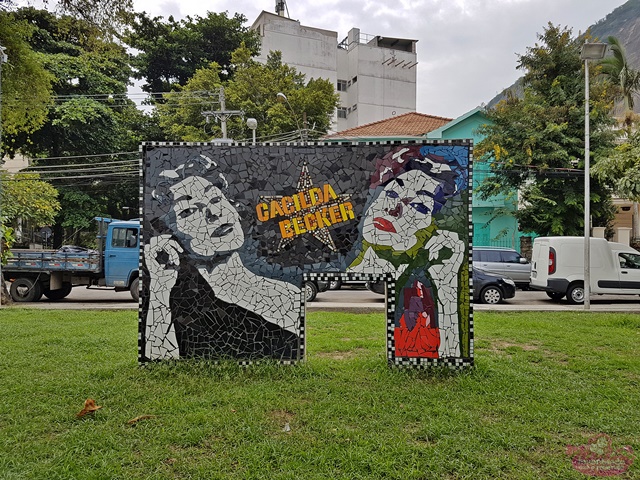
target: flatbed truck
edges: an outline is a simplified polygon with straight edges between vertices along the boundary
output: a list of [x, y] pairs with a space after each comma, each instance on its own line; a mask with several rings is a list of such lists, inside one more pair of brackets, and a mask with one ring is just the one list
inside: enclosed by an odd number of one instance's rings
[[82, 252], [63, 252], [51, 250], [11, 250], [11, 255], [6, 265], [2, 267], [2, 275], [5, 281], [11, 282], [9, 292], [14, 302], [36, 302], [44, 295], [51, 300], [60, 300], [69, 295], [75, 286], [97, 287], [111, 287], [118, 291], [130, 290], [133, 300], [139, 301], [139, 278], [140, 222], [136, 220], [116, 220], [97, 216], [98, 228], [98, 250]]

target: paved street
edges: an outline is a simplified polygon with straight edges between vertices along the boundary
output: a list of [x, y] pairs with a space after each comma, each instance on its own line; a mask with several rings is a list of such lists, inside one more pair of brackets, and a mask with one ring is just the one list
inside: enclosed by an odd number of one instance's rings
[[[49, 309], [137, 309], [138, 305], [132, 299], [129, 292], [117, 292], [107, 289], [76, 287], [68, 297], [59, 301], [51, 301], [44, 297], [38, 302], [33, 303], [13, 304], [17, 307], [31, 307]], [[352, 288], [344, 287], [340, 290], [324, 292], [318, 295], [315, 301], [307, 305], [308, 310], [338, 310], [355, 312], [384, 311], [384, 297], [362, 288]], [[584, 307], [580, 305], [570, 305], [564, 300], [557, 302], [551, 301], [544, 292], [518, 290], [515, 297], [497, 305], [474, 304], [474, 310], [479, 311], [489, 310], [496, 311], [513, 311], [522, 310], [545, 311], [584, 311]], [[591, 310], [602, 312], [607, 311], [619, 312], [640, 313], [640, 296], [617, 296], [609, 295], [605, 296], [593, 295], [591, 302]]]

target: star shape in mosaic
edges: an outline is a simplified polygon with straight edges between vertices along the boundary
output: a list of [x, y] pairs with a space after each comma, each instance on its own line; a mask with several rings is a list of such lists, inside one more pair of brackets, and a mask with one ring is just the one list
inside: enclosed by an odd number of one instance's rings
[[[295, 217], [299, 217], [308, 214], [316, 214], [319, 210], [332, 207], [337, 206], [351, 198], [351, 194], [340, 194], [329, 201], [325, 201], [293, 212], [285, 217], [292, 221]], [[302, 167], [300, 176], [298, 180], [296, 188], [297, 192], [296, 195], [305, 195], [313, 186], [313, 182], [308, 167], [308, 163], [304, 162]], [[323, 225], [311, 231], [308, 231], [303, 234], [310, 234], [321, 242], [335, 252], [337, 249], [328, 227]], [[276, 250], [280, 251], [294, 240], [298, 235], [287, 238], [282, 238]], [[286, 196], [280, 195], [274, 196], [262, 196], [261, 199], [268, 202], [273, 200], [280, 201]], [[286, 202], [289, 207], [294, 207], [293, 203]]]

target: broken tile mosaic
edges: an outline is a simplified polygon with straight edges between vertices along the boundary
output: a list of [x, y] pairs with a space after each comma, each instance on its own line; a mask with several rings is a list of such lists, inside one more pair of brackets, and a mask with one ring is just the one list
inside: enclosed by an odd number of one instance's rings
[[141, 253], [141, 277], [143, 284], [139, 322], [139, 356], [141, 362], [179, 358], [236, 359], [245, 363], [267, 358], [287, 363], [303, 360], [305, 351], [304, 278], [367, 278], [387, 281], [387, 357], [391, 365], [421, 367], [444, 364], [455, 368], [473, 365], [472, 309], [469, 280], [471, 143], [465, 140], [404, 144], [395, 143], [280, 145], [234, 145], [149, 143], [142, 146], [144, 170], [142, 175], [143, 249]]

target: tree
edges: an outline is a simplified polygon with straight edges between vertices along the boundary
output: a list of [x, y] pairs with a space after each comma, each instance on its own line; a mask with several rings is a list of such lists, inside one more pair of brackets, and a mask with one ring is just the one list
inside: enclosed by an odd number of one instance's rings
[[164, 102], [157, 104], [157, 110], [160, 126], [164, 131], [167, 139], [173, 141], [206, 141], [216, 137], [220, 137], [220, 128], [208, 122], [202, 112], [208, 110], [218, 110], [216, 106], [219, 99], [219, 92], [222, 85], [219, 74], [221, 68], [214, 62], [209, 67], [196, 70], [194, 76], [188, 81], [184, 87], [177, 87], [176, 91], [164, 95]]
[[[602, 165], [594, 170], [600, 180], [613, 184], [615, 192], [622, 197], [633, 200], [633, 237], [640, 238], [640, 216], [638, 204], [640, 198], [635, 190], [638, 183], [638, 160], [632, 157], [633, 153], [640, 153], [637, 148], [638, 141], [637, 134], [627, 143], [617, 148], [613, 155], [601, 160]], [[601, 63], [602, 73], [606, 80], [612, 83], [617, 93], [617, 99], [622, 100], [623, 110], [623, 129], [624, 135], [627, 139], [631, 137], [636, 116], [633, 110], [634, 104], [634, 97], [640, 90], [640, 72], [632, 68], [628, 61], [624, 47], [616, 37], [609, 36], [607, 41], [613, 55], [604, 59]], [[629, 171], [624, 170], [629, 167]]]
[[614, 193], [623, 198], [638, 202], [640, 201], [640, 132], [636, 132], [631, 135], [629, 141], [618, 146], [607, 156], [601, 156], [593, 169], [594, 176], [613, 185]]
[[[310, 127], [309, 138], [316, 138], [326, 133], [330, 127], [333, 114], [339, 102], [339, 98], [332, 83], [324, 79], [311, 79], [305, 85], [305, 76], [294, 68], [283, 63], [280, 51], [268, 53], [266, 64], [261, 64], [250, 57], [248, 49], [241, 47], [233, 53], [232, 60], [235, 67], [234, 77], [228, 82], [226, 90], [228, 103], [234, 109], [244, 110], [246, 117], [256, 118], [258, 122], [257, 136], [269, 136], [304, 128], [302, 115], [306, 114], [307, 123]], [[248, 129], [240, 119], [233, 119], [231, 127], [239, 138], [248, 138]], [[286, 95], [289, 105], [279, 102], [277, 95], [280, 91]]]
[[616, 91], [616, 100], [622, 101], [622, 105], [624, 110], [624, 124], [626, 132], [629, 133], [633, 122], [634, 95], [640, 91], [640, 72], [634, 69], [628, 61], [624, 47], [617, 38], [613, 36], [609, 36], [607, 40], [612, 56], [608, 56], [600, 62], [601, 72], [605, 79], [613, 84]]
[[[165, 103], [157, 107], [161, 124], [172, 141], [203, 141], [222, 136], [220, 126], [204, 116], [203, 112], [220, 109], [218, 104], [220, 88], [223, 84], [227, 110], [244, 111], [244, 117], [236, 116], [230, 118], [227, 123], [228, 136], [237, 140], [250, 138], [251, 134], [244, 120], [251, 117], [258, 121], [257, 136], [270, 137], [303, 128], [302, 114], [306, 113], [307, 123], [314, 127], [309, 133], [309, 138], [315, 138], [325, 133], [329, 128], [332, 116], [338, 102], [338, 97], [330, 81], [322, 79], [313, 79], [305, 85], [305, 77], [294, 68], [282, 63], [280, 52], [271, 52], [265, 65], [251, 59], [251, 52], [244, 44], [231, 55], [235, 69], [233, 78], [225, 83], [220, 79], [220, 66], [214, 63], [207, 68], [199, 69], [183, 88], [165, 95]], [[284, 93], [290, 105], [278, 101], [278, 92]]]
[[146, 80], [141, 89], [147, 92], [166, 92], [176, 89], [176, 85], [185, 86], [188, 80], [192, 78], [197, 70], [209, 67], [213, 61], [225, 70], [220, 73], [226, 78], [231, 69], [231, 53], [244, 43], [254, 55], [259, 51], [259, 38], [257, 33], [243, 26], [246, 21], [246, 16], [236, 13], [231, 19], [226, 12], [220, 13], [208, 12], [205, 17], [188, 17], [177, 22], [171, 15], [165, 22], [162, 16], [151, 18], [144, 12], [136, 15], [125, 37], [127, 44], [139, 52], [132, 57], [132, 64], [135, 69], [135, 78]]
[[[584, 172], [577, 169], [584, 168], [584, 73], [579, 54], [581, 43], [571, 38], [571, 30], [548, 24], [535, 46], [527, 48], [526, 54], [520, 56], [517, 68], [526, 71], [523, 78], [524, 96], [520, 98], [510, 95], [487, 114], [491, 122], [478, 131], [486, 137], [475, 147], [476, 158], [490, 161], [492, 174], [479, 189], [482, 198], [520, 190], [521, 208], [515, 213], [522, 231], [548, 235], [582, 235], [584, 220]], [[614, 136], [610, 128], [612, 120], [608, 113], [611, 109], [613, 93], [605, 84], [595, 84], [591, 89], [591, 149], [597, 153], [611, 148]], [[591, 183], [591, 209], [594, 226], [608, 226], [613, 216], [610, 194], [603, 183], [595, 178]], [[594, 68], [592, 74], [597, 75], [598, 69]]]
[[15, 152], [15, 147], [12, 143], [17, 135], [26, 135], [36, 130], [44, 124], [51, 101], [53, 76], [44, 68], [37, 53], [31, 47], [29, 42], [35, 30], [27, 21], [17, 18], [13, 12], [0, 10], [0, 45], [6, 48], [8, 62], [2, 65], [2, 118], [2, 144], [0, 144], [0, 164], [5, 152]]
[[[128, 54], [123, 46], [103, 38], [101, 31], [93, 25], [79, 19], [68, 16], [58, 16], [43, 10], [25, 8], [15, 12], [16, 18], [27, 21], [34, 29], [29, 41], [40, 57], [41, 62], [54, 78], [55, 103], [49, 108], [47, 121], [36, 131], [12, 136], [13, 147], [34, 158], [33, 164], [38, 168], [49, 167], [42, 175], [45, 179], [51, 178], [60, 192], [61, 209], [54, 227], [54, 245], [62, 244], [64, 227], [76, 230], [91, 224], [95, 211], [107, 216], [109, 206], [117, 206], [118, 202], [110, 201], [111, 195], [116, 195], [113, 186], [116, 182], [120, 187], [127, 182], [127, 192], [119, 191], [120, 199], [126, 198], [130, 207], [136, 209], [138, 203], [137, 182], [137, 163], [132, 167], [116, 163], [115, 160], [126, 160], [126, 156], [112, 158], [104, 153], [137, 151], [134, 119], [138, 119], [143, 115], [126, 96], [131, 70], [128, 64]], [[100, 206], [86, 210], [86, 202], [79, 201], [80, 197]], [[111, 164], [118, 165], [108, 171], [104, 168]], [[127, 157], [133, 160], [138, 156], [136, 152]]]
[[94, 25], [107, 35], [118, 34], [121, 27], [125, 24], [131, 21], [133, 13], [133, 0], [57, 0], [57, 5], [61, 12], [81, 19], [89, 23]]
[[16, 229], [18, 219], [30, 222], [32, 225], [41, 226], [51, 225], [60, 207], [57, 190], [48, 183], [40, 180], [37, 174], [18, 174], [11, 176], [5, 172], [0, 172], [0, 188], [0, 242], [2, 242], [2, 254], [0, 261], [4, 266], [9, 255], [9, 249], [15, 239], [13, 234]]

